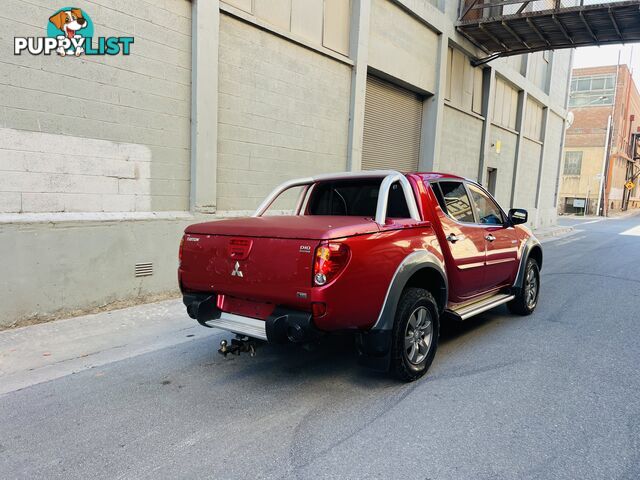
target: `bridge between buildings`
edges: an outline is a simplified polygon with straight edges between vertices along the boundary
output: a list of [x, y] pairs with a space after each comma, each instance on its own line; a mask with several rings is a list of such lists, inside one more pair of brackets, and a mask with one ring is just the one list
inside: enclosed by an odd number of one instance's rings
[[456, 26], [459, 32], [477, 46], [487, 53], [486, 57], [475, 61], [476, 65], [488, 62], [498, 57], [515, 55], [540, 51], [587, 46], [634, 42], [640, 41], [640, 0], [611, 1], [607, 2], [587, 0], [463, 0], [460, 16]]

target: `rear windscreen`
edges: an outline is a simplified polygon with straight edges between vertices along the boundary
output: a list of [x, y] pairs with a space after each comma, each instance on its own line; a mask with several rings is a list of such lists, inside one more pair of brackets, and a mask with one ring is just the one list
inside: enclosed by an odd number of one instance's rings
[[[379, 190], [382, 179], [372, 179], [342, 180], [318, 183], [312, 190], [308, 203], [307, 215], [326, 215], [375, 217]], [[387, 211], [387, 217], [396, 218], [406, 218], [410, 217], [402, 188], [400, 184], [396, 182], [390, 187]]]

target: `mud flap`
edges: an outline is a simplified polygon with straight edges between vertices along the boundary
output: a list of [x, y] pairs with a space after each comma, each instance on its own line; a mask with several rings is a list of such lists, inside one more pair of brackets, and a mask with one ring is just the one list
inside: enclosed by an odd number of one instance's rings
[[392, 334], [391, 330], [382, 329], [378, 330], [372, 330], [358, 334], [356, 338], [356, 342], [358, 351], [358, 363], [363, 366], [380, 371], [388, 371], [391, 363], [391, 342]]

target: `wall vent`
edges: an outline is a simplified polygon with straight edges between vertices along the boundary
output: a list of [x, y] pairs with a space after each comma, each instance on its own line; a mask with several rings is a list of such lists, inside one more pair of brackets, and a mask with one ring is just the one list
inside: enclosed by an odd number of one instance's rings
[[140, 277], [149, 276], [153, 275], [153, 263], [151, 262], [147, 262], [145, 263], [136, 263], [135, 266], [135, 277]]

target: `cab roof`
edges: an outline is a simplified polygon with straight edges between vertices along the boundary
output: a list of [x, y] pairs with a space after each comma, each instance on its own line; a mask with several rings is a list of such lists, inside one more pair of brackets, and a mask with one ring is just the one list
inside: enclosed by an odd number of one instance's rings
[[472, 179], [465, 178], [457, 175], [439, 172], [410, 172], [406, 175], [414, 175], [419, 177], [424, 180], [429, 180], [450, 179], [462, 181], [469, 181], [475, 183], [477, 182]]

